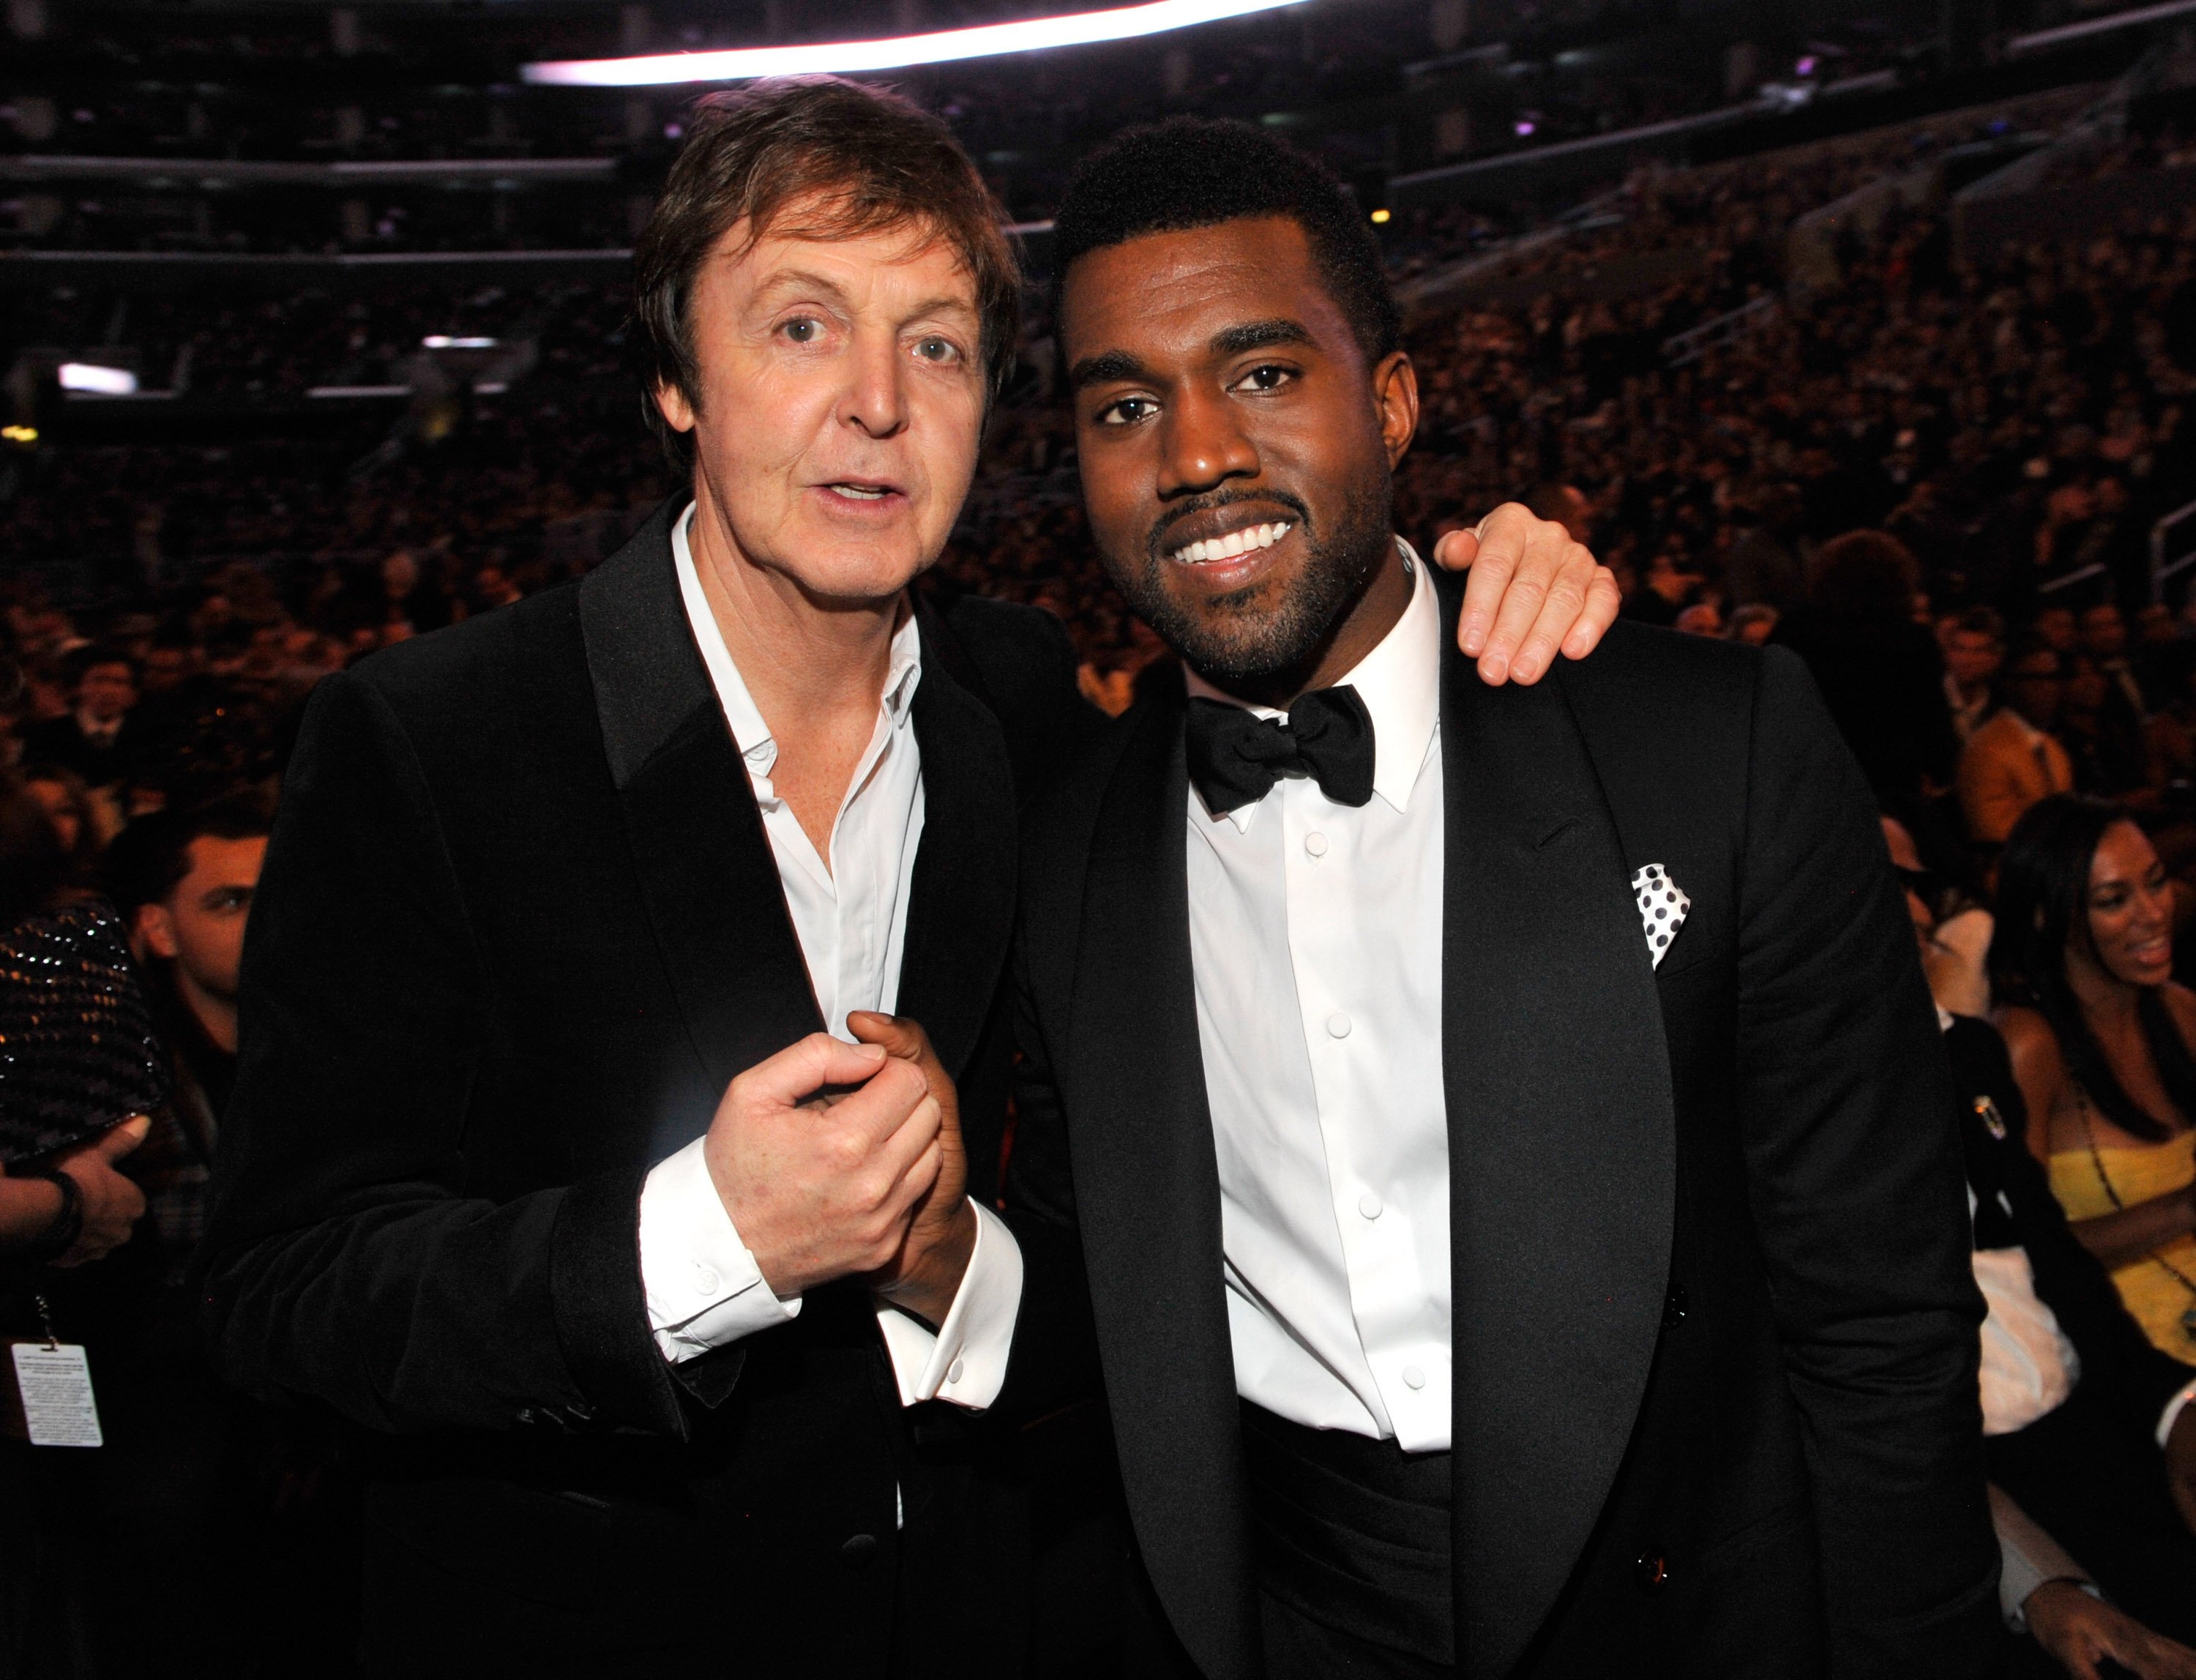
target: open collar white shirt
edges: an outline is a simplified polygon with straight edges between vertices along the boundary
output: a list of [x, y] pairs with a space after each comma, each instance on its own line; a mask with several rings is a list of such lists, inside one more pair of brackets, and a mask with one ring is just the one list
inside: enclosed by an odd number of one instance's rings
[[[691, 506], [673, 528], [673, 557], [689, 626], [748, 776], [825, 1027], [845, 1039], [849, 1011], [895, 1008], [914, 870], [925, 817], [924, 790], [911, 703], [922, 675], [920, 632], [911, 614], [894, 634], [875, 729], [835, 820], [827, 863], [771, 782], [777, 746], [728, 649], [702, 586], [688, 533], [696, 511]], [[639, 1234], [643, 1280], [652, 1331], [663, 1354], [675, 1364], [797, 1316], [800, 1297], [780, 1300], [770, 1290], [709, 1177], [699, 1138], [651, 1169], [641, 1194]], [[894, 1310], [880, 1310], [880, 1326], [905, 1400], [938, 1397], [980, 1408], [1000, 1388], [1022, 1279], [1019, 1253], [1004, 1225], [980, 1206], [970, 1278], [936, 1336]], [[962, 1330], [973, 1315], [989, 1329], [980, 1337]]]
[[[1308, 1426], [1396, 1439], [1407, 1452], [1444, 1450], [1451, 1442], [1451, 1308], [1448, 1135], [1442, 1055], [1444, 805], [1439, 713], [1442, 617], [1427, 569], [1404, 547], [1413, 591], [1401, 619], [1342, 682], [1357, 690], [1374, 724], [1374, 795], [1362, 808], [1336, 805], [1310, 779], [1284, 778], [1262, 800], [1215, 817], [1193, 788], [1188, 795], [1188, 883], [1196, 1009], [1220, 1180], [1225, 1283], [1238, 1393], [1269, 1411]], [[1242, 705], [1190, 673], [1191, 694]]]

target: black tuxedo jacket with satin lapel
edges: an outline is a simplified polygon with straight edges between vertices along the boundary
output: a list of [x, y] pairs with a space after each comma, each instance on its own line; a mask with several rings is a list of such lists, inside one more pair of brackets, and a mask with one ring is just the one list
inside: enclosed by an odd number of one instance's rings
[[[2050, 1309], [2080, 1357], [2080, 1387], [2103, 1404], [2100, 1415], [2118, 1415], [2140, 1440], [2153, 1440], [2164, 1407], [2196, 1372], [2157, 1348], [2126, 1310], [2107, 1271], [2072, 1233], [2043, 1169], [2026, 1146], [2027, 1111], [2002, 1039], [1992, 1025], [1974, 1018], [1956, 1017], [1944, 1036], [1959, 1096], [1969, 1186], [1979, 1201], [2000, 1196], [2030, 1263], [2037, 1297]], [[1991, 1099], [2005, 1131], [1993, 1135], [1978, 1101]]]
[[[1957, 1676], [1980, 1671], [1998, 1637], [1977, 1392], [1979, 1319], [1949, 1074], [1868, 791], [1795, 658], [1618, 624], [1598, 651], [1532, 688], [1486, 689], [1450, 646], [1440, 702], [1447, 797], [1443, 1042], [1453, 1194], [1456, 1591], [1463, 1675]], [[1024, 1075], [1008, 1199], [1030, 1270], [1004, 1407], [1042, 1408], [1089, 1372], [1074, 1314], [1091, 1313], [1136, 1543], [1174, 1633], [1211, 1680], [1257, 1674], [1257, 1609], [1222, 1278], [1219, 1191], [1194, 1006], [1186, 887], [1182, 704], [1161, 696], [1130, 712], [1030, 823], [1016, 958]], [[1690, 919], [1653, 969], [1629, 877], [1661, 863], [1691, 897]]]
[[[899, 1673], [928, 1671], [904, 1647], [940, 1631], [953, 1672], [1011, 1664], [1014, 1630], [972, 1640], [1008, 1614], [1014, 1595], [955, 1524], [968, 1520], [968, 1429], [939, 1405], [903, 1414], [864, 1290], [851, 1283], [812, 1291], [796, 1319], [673, 1370], [652, 1343], [637, 1257], [638, 1197], [649, 1165], [703, 1132], [732, 1076], [822, 1025], [749, 781], [683, 615], [667, 539], [673, 502], [588, 579], [381, 654], [316, 691], [292, 763], [246, 942], [240, 1074], [223, 1133], [215, 1221], [200, 1264], [207, 1324], [224, 1371], [249, 1388], [313, 1398], [378, 1434], [368, 1560], [370, 1633], [391, 1666], [486, 1652], [471, 1672], [511, 1672], [518, 1660], [602, 1674], [668, 1658], [712, 1673], [876, 1674], [885, 1665], [897, 1576], [934, 1602], [929, 1626], [900, 1629]], [[923, 673], [912, 705], [927, 791], [898, 1007], [923, 1023], [961, 1086], [975, 1194], [993, 1195], [1012, 1042], [1006, 973], [1018, 839], [1017, 797], [1081, 725], [1067, 638], [1048, 615], [972, 599], [923, 615]]]

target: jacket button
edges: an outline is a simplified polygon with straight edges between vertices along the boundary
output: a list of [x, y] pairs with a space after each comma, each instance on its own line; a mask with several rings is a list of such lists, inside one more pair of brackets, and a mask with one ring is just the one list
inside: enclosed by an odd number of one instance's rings
[[1662, 1319], [1662, 1325], [1666, 1330], [1673, 1327], [1686, 1318], [1689, 1311], [1689, 1296], [1682, 1284], [1673, 1282], [1667, 1293]]
[[849, 1568], [858, 1570], [867, 1567], [879, 1550], [880, 1543], [875, 1535], [868, 1533], [857, 1533], [844, 1542], [840, 1550], [842, 1562]]
[[1670, 1574], [1667, 1556], [1657, 1551], [1650, 1551], [1639, 1557], [1635, 1565], [1635, 1581], [1643, 1592], [1652, 1593], [1658, 1591], [1667, 1585]]

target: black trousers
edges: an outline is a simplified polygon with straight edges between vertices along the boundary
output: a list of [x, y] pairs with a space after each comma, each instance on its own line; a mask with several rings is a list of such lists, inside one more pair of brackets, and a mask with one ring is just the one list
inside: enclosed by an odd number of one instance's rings
[[1455, 1673], [1450, 1455], [1405, 1453], [1392, 1441], [1304, 1428], [1245, 1402], [1244, 1438], [1253, 1508], [1263, 1628], [1269, 1680], [1443, 1680]]
[[2196, 1643], [2196, 1539], [2184, 1525], [2167, 1489], [2163, 1454], [2154, 1441], [2155, 1417], [2137, 1417], [2081, 1383], [2066, 1404], [2023, 1430], [1985, 1440], [1989, 1475], [2091, 1573], [2111, 1600], [2154, 1631], [2188, 1643]]

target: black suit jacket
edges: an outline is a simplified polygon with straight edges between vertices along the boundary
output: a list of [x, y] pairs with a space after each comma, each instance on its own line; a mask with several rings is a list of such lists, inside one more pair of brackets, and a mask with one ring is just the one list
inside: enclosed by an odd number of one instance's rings
[[[653, 1345], [637, 1260], [638, 1196], [650, 1165], [704, 1131], [731, 1077], [822, 1024], [747, 774], [683, 615], [667, 540], [674, 501], [588, 579], [379, 655], [319, 687], [293, 759], [246, 942], [240, 1076], [222, 1136], [217, 1209], [203, 1259], [205, 1317], [225, 1372], [249, 1388], [319, 1400], [375, 1434], [378, 1478], [369, 1502], [369, 1639], [385, 1666], [535, 1664], [593, 1673], [675, 1660], [698, 1672], [879, 1673], [897, 1637], [899, 1672], [928, 1671], [922, 1638], [938, 1632], [956, 1671], [1011, 1664], [1016, 1631], [979, 1640], [1014, 1596], [956, 1526], [970, 1515], [969, 1432], [947, 1406], [901, 1410], [864, 1290], [852, 1282], [811, 1291], [796, 1320], [673, 1369]], [[1018, 782], [1047, 764], [1080, 713], [1065, 632], [1046, 615], [972, 599], [922, 615], [924, 671], [912, 707], [927, 788], [898, 1007], [922, 1022], [961, 1086], [975, 1194], [994, 1194], [1011, 1034], [1003, 977], [1012, 924]], [[934, 1601], [924, 1627], [893, 1626], [894, 1581]]]
[[[1997, 1633], [1976, 1385], [1979, 1320], [1947, 1070], [1867, 790], [1796, 659], [1618, 624], [1598, 652], [1531, 689], [1487, 689], [1451, 646], [1441, 697], [1447, 819], [1443, 1013], [1453, 1251], [1455, 1605], [1464, 1675], [1958, 1676], [1985, 1666]], [[1030, 1279], [1004, 1406], [1043, 1406], [1079, 1377], [1073, 1306], [1090, 1311], [1136, 1540], [1173, 1632], [1213, 1680], [1258, 1673], [1257, 1611], [1222, 1280], [1219, 1190], [1194, 1007], [1184, 867], [1186, 785], [1180, 701], [1158, 696], [1131, 711], [1031, 824], [1017, 953], [1025, 1077], [1008, 1196]], [[1662, 863], [1692, 898], [1691, 916], [1659, 969], [1651, 968], [1629, 877]]]
[[[2080, 1357], [2080, 1388], [2095, 1406], [2095, 1416], [2119, 1417], [2143, 1446], [2151, 1444], [2164, 1406], [2196, 1373], [2154, 1346], [2124, 1307], [2108, 1272], [2072, 1233], [2043, 1169], [2026, 1146], [2027, 1111], [2003, 1041], [1993, 1025], [1974, 1018], [1956, 1017], [1944, 1034], [1962, 1110], [1962, 1135], [1969, 1185], [1979, 1203], [1997, 1202], [2028, 1257], [2037, 1296], [2051, 1311]], [[1982, 1102], [1987, 1098], [2004, 1130], [1994, 1134]]]

